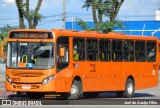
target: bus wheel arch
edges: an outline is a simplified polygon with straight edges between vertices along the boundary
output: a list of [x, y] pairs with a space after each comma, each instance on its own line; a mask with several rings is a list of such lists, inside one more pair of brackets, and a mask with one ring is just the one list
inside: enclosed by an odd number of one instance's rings
[[130, 98], [134, 96], [135, 86], [135, 81], [133, 76], [131, 75], [129, 75], [126, 79], [124, 89], [124, 91], [116, 91], [117, 98], [118, 97]]
[[135, 87], [135, 80], [133, 76], [131, 75], [129, 75], [126, 80], [127, 82], [127, 79], [130, 79], [128, 78], [132, 79], [132, 80], [134, 84]]

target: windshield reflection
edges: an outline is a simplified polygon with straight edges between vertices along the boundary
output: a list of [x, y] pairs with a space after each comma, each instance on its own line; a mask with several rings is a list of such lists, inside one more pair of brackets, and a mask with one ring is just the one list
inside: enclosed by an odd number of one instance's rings
[[45, 69], [52, 68], [54, 65], [53, 47], [53, 43], [47, 43], [43, 42], [37, 43], [27, 43], [13, 42], [9, 42], [8, 44], [8, 48], [7, 63], [7, 67], [14, 68], [20, 68], [37, 69]]

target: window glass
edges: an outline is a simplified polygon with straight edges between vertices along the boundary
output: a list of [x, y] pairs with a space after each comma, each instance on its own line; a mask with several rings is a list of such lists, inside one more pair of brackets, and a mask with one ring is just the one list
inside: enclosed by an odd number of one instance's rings
[[124, 61], [134, 61], [134, 41], [125, 40], [123, 45], [124, 51], [124, 56], [123, 54]]
[[67, 67], [69, 63], [69, 37], [59, 37], [57, 40], [57, 72], [58, 72], [63, 69]]
[[145, 41], [136, 41], [135, 44], [135, 49], [136, 61], [145, 61]]
[[96, 39], [87, 39], [87, 51], [86, 49], [87, 56], [87, 60], [91, 61], [95, 61], [98, 60], [98, 40]]
[[101, 61], [110, 61], [110, 49], [111, 45], [110, 44], [110, 40], [101, 39], [99, 42], [99, 57]]
[[115, 61], [122, 61], [122, 40], [112, 40], [112, 60]]
[[146, 45], [147, 51], [147, 61], [154, 62], [152, 61], [156, 61], [156, 42], [152, 41], [148, 41]]
[[74, 48], [73, 53], [73, 60], [78, 61], [85, 60], [85, 39], [81, 38], [74, 38], [73, 41], [73, 50]]

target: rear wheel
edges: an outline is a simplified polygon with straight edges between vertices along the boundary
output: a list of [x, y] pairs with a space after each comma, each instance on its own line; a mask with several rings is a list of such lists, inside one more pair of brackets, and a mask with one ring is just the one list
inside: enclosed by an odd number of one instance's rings
[[71, 92], [69, 93], [64, 93], [63, 96], [64, 98], [73, 100], [78, 99], [80, 98], [82, 89], [82, 86], [80, 81], [74, 80], [71, 87]]
[[34, 99], [39, 99], [43, 97], [44, 97], [44, 93], [31, 92], [26, 92], [26, 94], [29, 98]]
[[97, 92], [84, 92], [83, 94], [85, 98], [94, 98], [98, 97], [99, 93]]
[[129, 78], [128, 80], [127, 78], [124, 94], [123, 92], [123, 97], [128, 98], [129, 98], [133, 97], [135, 89], [133, 80]]
[[133, 80], [130, 78], [128, 79], [127, 79], [125, 87], [125, 91], [117, 91], [116, 93], [117, 97], [120, 97], [129, 98], [133, 97], [135, 89]]

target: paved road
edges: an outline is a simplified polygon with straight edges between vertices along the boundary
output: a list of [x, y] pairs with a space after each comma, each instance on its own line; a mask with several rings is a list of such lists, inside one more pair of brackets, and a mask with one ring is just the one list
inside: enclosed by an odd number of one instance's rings
[[6, 67], [5, 69], [6, 65], [6, 64], [0, 63], [0, 74], [4, 74], [5, 72]]

